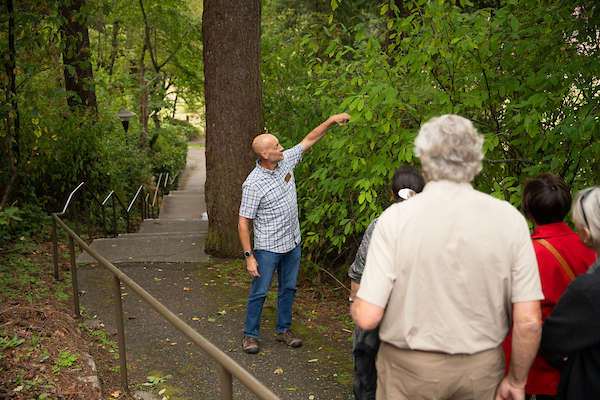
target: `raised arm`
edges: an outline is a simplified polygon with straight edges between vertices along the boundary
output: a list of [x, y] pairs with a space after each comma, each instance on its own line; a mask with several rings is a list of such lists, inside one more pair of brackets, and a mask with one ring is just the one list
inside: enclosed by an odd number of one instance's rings
[[346, 113], [342, 113], [330, 117], [324, 122], [314, 129], [300, 142], [303, 148], [304, 153], [310, 149], [310, 148], [320, 140], [321, 140], [327, 131], [332, 125], [336, 123], [341, 126], [345, 126], [347, 121], [352, 117]]
[[530, 367], [538, 351], [540, 344], [542, 329], [540, 301], [530, 301], [528, 302], [513, 303], [513, 328], [511, 360], [508, 374], [502, 381], [497, 389], [496, 400], [524, 400], [525, 396], [525, 387]]

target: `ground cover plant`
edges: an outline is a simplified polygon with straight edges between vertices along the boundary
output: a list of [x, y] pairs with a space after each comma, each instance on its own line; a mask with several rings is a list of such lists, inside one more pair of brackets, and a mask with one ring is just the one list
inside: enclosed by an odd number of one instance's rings
[[[117, 398], [125, 395], [121, 388], [118, 372], [119, 365], [115, 344], [110, 335], [100, 330], [87, 328], [73, 313], [71, 295], [68, 250], [64, 244], [60, 245], [60, 268], [61, 280], [55, 281], [52, 275], [51, 241], [33, 242], [24, 239], [21, 248], [3, 249], [0, 258], [0, 349], [0, 396], [18, 399], [52, 399], [59, 398], [84, 399]], [[130, 379], [133, 384], [142, 379], [133, 370]], [[103, 391], [102, 395], [94, 384], [97, 375]], [[90, 360], [94, 360], [97, 371], [93, 370]]]

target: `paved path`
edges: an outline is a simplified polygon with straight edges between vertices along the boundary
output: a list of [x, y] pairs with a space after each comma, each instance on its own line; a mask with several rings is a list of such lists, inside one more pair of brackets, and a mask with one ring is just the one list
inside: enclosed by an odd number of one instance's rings
[[[208, 261], [208, 256], [204, 251], [205, 238], [208, 227], [208, 220], [203, 215], [206, 211], [206, 204], [204, 198], [204, 185], [206, 177], [204, 149], [189, 149], [187, 162], [179, 181], [179, 186], [182, 190], [171, 191], [169, 195], [163, 197], [161, 210], [157, 219], [145, 219], [138, 234], [122, 234], [115, 238], [94, 239], [91, 247], [112, 263], [133, 262], [201, 262]], [[91, 263], [95, 260], [84, 252], [77, 259], [77, 263]]]
[[[139, 234], [120, 236], [114, 239], [101, 239], [93, 242], [92, 246], [176, 314], [254, 375], [282, 399], [351, 399], [351, 356], [337, 345], [315, 333], [294, 324], [292, 328], [302, 337], [304, 344], [301, 348], [291, 349], [274, 339], [276, 309], [267, 305], [263, 313], [260, 339], [261, 351], [257, 356], [242, 353], [241, 344], [248, 283], [238, 286], [222, 277], [221, 272], [228, 268], [243, 268], [243, 262], [228, 259], [219, 265], [210, 265], [203, 246], [208, 222], [201, 217], [206, 210], [204, 199], [204, 149], [189, 149], [187, 165], [180, 179], [180, 189], [165, 197], [158, 219], [144, 221]], [[220, 399], [218, 364], [196, 347], [123, 285], [122, 294], [125, 315], [126, 343], [128, 361], [152, 376], [173, 376], [165, 382], [169, 387], [170, 400], [183, 399]], [[79, 284], [82, 291], [81, 304], [102, 322], [108, 332], [116, 332], [116, 328], [112, 298], [112, 276], [82, 253], [79, 259]], [[257, 398], [234, 379], [234, 399]]]

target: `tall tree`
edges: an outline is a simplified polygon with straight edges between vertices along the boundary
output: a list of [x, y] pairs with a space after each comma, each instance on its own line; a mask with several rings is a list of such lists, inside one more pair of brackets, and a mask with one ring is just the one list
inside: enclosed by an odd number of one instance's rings
[[12, 0], [6, 0], [6, 10], [8, 17], [8, 52], [5, 57], [4, 65], [8, 82], [6, 90], [6, 98], [5, 103], [9, 107], [5, 107], [6, 113], [6, 125], [7, 159], [10, 170], [10, 179], [4, 188], [4, 193], [0, 202], [0, 210], [4, 208], [12, 188], [18, 177], [18, 172], [15, 161], [18, 157], [18, 152], [13, 143], [19, 143], [18, 137], [19, 133], [19, 118], [16, 93], [16, 79], [14, 71], [16, 70], [16, 55], [14, 39], [15, 22], [14, 19], [14, 9]]
[[85, 8], [86, 4], [86, 0], [71, 0], [60, 8], [60, 13], [65, 20], [64, 24], [60, 27], [62, 39], [65, 43], [63, 50], [64, 73], [66, 90], [74, 92], [75, 96], [68, 96], [68, 105], [73, 109], [81, 105], [96, 114], [97, 108], [96, 95], [93, 83], [93, 74], [89, 36], [87, 25], [87, 14]]
[[263, 132], [264, 126], [260, 64], [261, 44], [260, 40], [261, 0], [204, 0], [203, 25], [202, 23], [206, 109], [206, 157], [207, 173], [205, 190], [209, 220], [209, 229], [206, 241], [206, 251], [221, 256], [239, 256], [242, 252], [237, 231], [237, 214], [241, 198], [241, 185], [253, 166], [254, 156], [251, 150], [252, 138]]

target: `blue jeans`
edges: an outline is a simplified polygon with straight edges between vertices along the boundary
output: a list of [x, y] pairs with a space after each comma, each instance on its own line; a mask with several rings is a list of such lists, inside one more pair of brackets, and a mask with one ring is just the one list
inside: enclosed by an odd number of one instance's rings
[[284, 332], [290, 328], [292, 319], [292, 308], [296, 291], [296, 284], [301, 254], [300, 244], [288, 253], [276, 253], [264, 250], [255, 250], [254, 254], [258, 264], [258, 272], [260, 276], [253, 278], [251, 290], [247, 302], [246, 318], [244, 331], [243, 335], [258, 338], [259, 333], [261, 315], [265, 299], [275, 272], [277, 270], [278, 280], [278, 291], [277, 306], [276, 333], [280, 333]]

